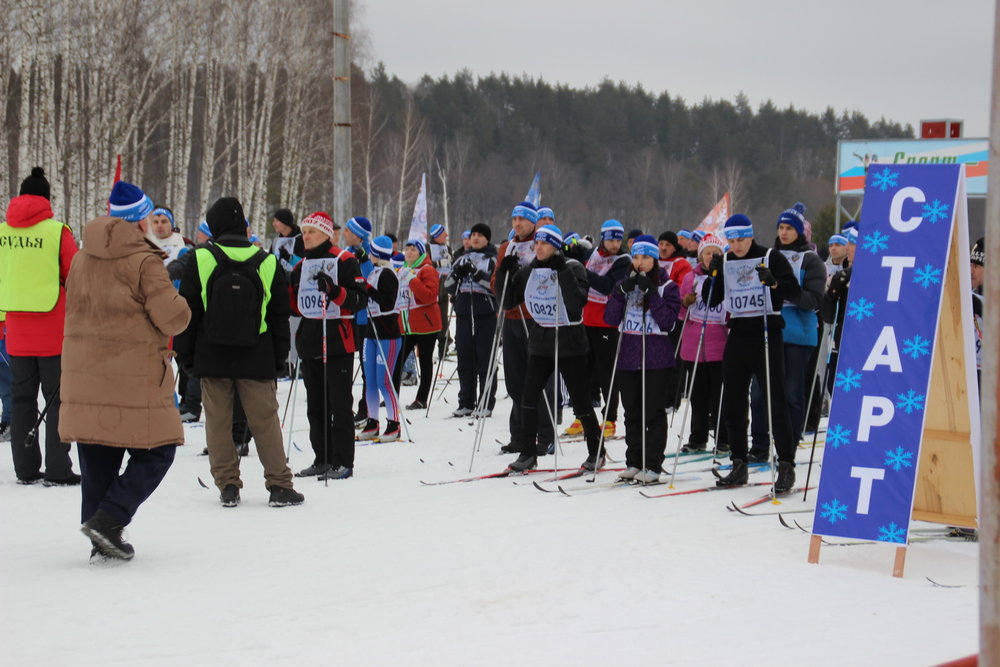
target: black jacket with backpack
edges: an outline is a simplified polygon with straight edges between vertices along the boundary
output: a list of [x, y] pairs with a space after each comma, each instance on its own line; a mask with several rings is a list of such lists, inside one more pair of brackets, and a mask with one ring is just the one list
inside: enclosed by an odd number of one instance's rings
[[[278, 265], [274, 256], [260, 250], [256, 257], [275, 264], [270, 286], [270, 296], [264, 316], [267, 330], [251, 338], [253, 344], [227, 344], [213, 341], [222, 339], [227, 320], [232, 324], [232, 318], [221, 320], [211, 316], [226, 309], [226, 304], [216, 304], [214, 312], [212, 295], [221, 292], [213, 289], [223, 277], [225, 263], [218, 263], [208, 283], [208, 314], [203, 304], [197, 253], [186, 266], [180, 283], [179, 292], [189, 305], [192, 315], [188, 328], [174, 339], [174, 346], [180, 366], [195, 377], [269, 380], [277, 377], [278, 370], [285, 365], [290, 345], [288, 285], [285, 273]], [[252, 246], [247, 238], [236, 235], [224, 235], [215, 240], [214, 244], [232, 248], [247, 248]], [[247, 335], [246, 331], [231, 332], [234, 341]], [[241, 308], [237, 314], [242, 323], [248, 309]], [[232, 290], [240, 299], [242, 290]], [[233, 278], [231, 282], [235, 285], [241, 279]], [[262, 289], [258, 279], [257, 288]]]

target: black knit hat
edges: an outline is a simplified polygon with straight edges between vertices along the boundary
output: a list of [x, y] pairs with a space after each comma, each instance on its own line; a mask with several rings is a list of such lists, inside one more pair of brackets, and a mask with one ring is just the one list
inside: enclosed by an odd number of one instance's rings
[[660, 234], [657, 241], [667, 241], [675, 248], [675, 252], [679, 247], [679, 240], [677, 235], [675, 232], [668, 230]]
[[235, 197], [224, 197], [217, 200], [208, 210], [206, 216], [206, 221], [213, 237], [217, 239], [221, 236], [228, 234], [245, 236], [247, 225], [244, 212], [240, 203]]
[[477, 233], [482, 235], [486, 238], [487, 242], [491, 241], [492, 232], [490, 227], [484, 223], [476, 223], [469, 229], [470, 233]]
[[273, 217], [289, 227], [294, 228], [295, 226], [294, 216], [290, 210], [286, 208], [280, 208], [274, 212]]
[[45, 176], [43, 168], [39, 167], [34, 167], [31, 171], [30, 175], [22, 181], [19, 191], [19, 195], [35, 195], [50, 199], [50, 185]]
[[970, 259], [971, 263], [981, 266], [984, 266], [985, 251], [985, 245], [984, 238], [980, 238], [975, 243], [970, 252]]

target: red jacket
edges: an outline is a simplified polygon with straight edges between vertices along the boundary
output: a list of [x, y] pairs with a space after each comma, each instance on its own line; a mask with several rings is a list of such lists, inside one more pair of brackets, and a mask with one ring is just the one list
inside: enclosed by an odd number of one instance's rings
[[[8, 312], [6, 316], [6, 336], [8, 353], [15, 356], [29, 356], [46, 357], [62, 355], [65, 314], [65, 282], [73, 258], [78, 251], [78, 247], [71, 231], [64, 227], [60, 242], [59, 259], [59, 274], [60, 288], [57, 304], [51, 311], [43, 313]], [[30, 227], [53, 216], [49, 199], [34, 195], [21, 195], [12, 199], [7, 209], [6, 221], [11, 227], [22, 228]]]
[[[429, 257], [425, 254], [418, 270], [409, 283], [409, 288], [412, 294], [411, 308], [403, 313], [404, 334], [426, 334], [439, 332], [442, 327], [441, 310], [438, 301], [440, 282], [440, 277]], [[406, 266], [401, 271], [411, 270]]]

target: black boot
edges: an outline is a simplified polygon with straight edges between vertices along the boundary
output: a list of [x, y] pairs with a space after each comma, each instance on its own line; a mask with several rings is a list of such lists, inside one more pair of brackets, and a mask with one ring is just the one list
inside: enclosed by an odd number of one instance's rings
[[518, 459], [508, 466], [509, 470], [515, 473], [523, 473], [537, 467], [537, 457], [530, 454], [521, 454]]
[[719, 487], [733, 487], [746, 485], [748, 481], [748, 469], [745, 461], [741, 459], [732, 459], [732, 467], [728, 475], [719, 478], [715, 484]]
[[774, 486], [774, 491], [775, 495], [779, 495], [789, 493], [794, 486], [795, 480], [794, 463], [787, 461], [779, 461], [778, 463], [776, 480]]
[[107, 557], [130, 561], [134, 556], [134, 548], [122, 539], [123, 526], [107, 513], [99, 509], [90, 519], [81, 526], [81, 531], [90, 538], [94, 546]]

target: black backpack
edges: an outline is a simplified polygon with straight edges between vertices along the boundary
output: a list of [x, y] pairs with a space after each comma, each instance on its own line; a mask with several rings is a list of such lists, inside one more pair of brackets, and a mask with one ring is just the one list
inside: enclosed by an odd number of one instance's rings
[[262, 249], [245, 261], [236, 261], [227, 256], [217, 245], [209, 244], [207, 248], [215, 258], [217, 265], [207, 281], [207, 306], [205, 314], [205, 329], [208, 341], [214, 344], [238, 347], [251, 347], [257, 344], [261, 325], [261, 311], [264, 295], [264, 288], [257, 269], [269, 255]]

